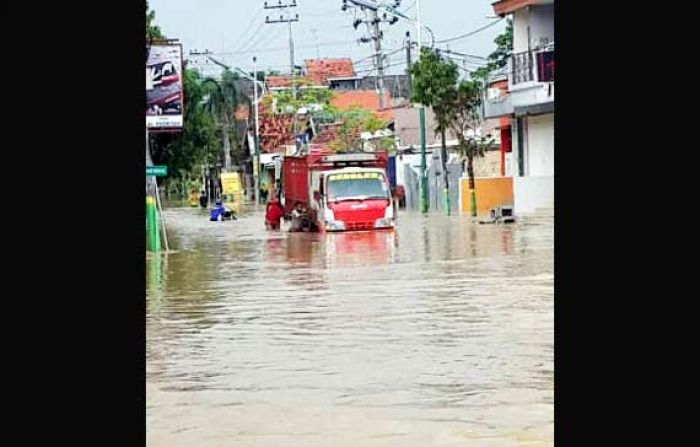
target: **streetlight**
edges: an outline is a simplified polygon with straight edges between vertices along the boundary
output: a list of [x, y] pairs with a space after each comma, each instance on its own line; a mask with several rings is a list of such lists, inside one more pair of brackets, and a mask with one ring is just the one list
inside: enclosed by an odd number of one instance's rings
[[[252, 77], [239, 67], [231, 67], [207, 55], [207, 58], [216, 64], [230, 71], [235, 71], [246, 79], [251, 80], [254, 84], [254, 99], [253, 103], [255, 110], [254, 152], [255, 150], [253, 171], [255, 188], [254, 196], [259, 204], [261, 198], [259, 193], [260, 189], [259, 160], [260, 156], [259, 139], [259, 116], [258, 105], [265, 93], [265, 83], [258, 80], [256, 66], [257, 58], [253, 57], [254, 70], [253, 77]], [[261, 97], [258, 96], [258, 85], [261, 90]]]
[[[419, 110], [420, 135], [421, 151], [421, 176], [419, 186], [419, 202], [422, 214], [428, 213], [427, 180], [426, 143], [425, 133], [426, 131], [425, 116], [425, 108], [421, 103]], [[420, 6], [420, 0], [416, 0], [417, 18], [418, 48], [418, 57], [420, 57], [422, 47], [421, 40]], [[434, 44], [434, 36], [433, 38], [433, 46]], [[433, 34], [431, 30], [431, 37]]]

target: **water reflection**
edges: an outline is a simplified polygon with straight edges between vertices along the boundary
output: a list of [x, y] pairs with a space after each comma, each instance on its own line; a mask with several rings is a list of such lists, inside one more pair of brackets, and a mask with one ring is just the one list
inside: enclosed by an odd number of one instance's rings
[[167, 255], [161, 254], [155, 254], [147, 253], [146, 264], [146, 279], [147, 301], [149, 308], [149, 314], [156, 314], [160, 311], [165, 295], [165, 277], [167, 273]]
[[429, 216], [402, 214], [397, 231], [326, 234], [265, 232], [260, 210], [243, 211], [239, 220], [231, 223], [210, 223], [197, 209], [167, 209], [166, 216], [176, 254], [148, 260], [147, 370], [148, 446], [293, 445], [374, 446], [485, 445], [552, 446], [553, 318], [553, 224], [546, 220], [505, 225], [476, 225], [463, 216]]
[[326, 255], [326, 267], [346, 267], [366, 265], [378, 265], [391, 263], [396, 261], [396, 251], [398, 247], [398, 238], [393, 230], [372, 232], [329, 233], [325, 235], [324, 248]]

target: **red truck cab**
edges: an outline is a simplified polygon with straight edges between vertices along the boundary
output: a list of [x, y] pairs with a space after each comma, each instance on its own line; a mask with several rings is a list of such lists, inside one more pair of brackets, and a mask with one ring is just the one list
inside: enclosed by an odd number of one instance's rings
[[308, 211], [310, 220], [319, 231], [345, 231], [393, 229], [395, 225], [395, 210], [386, 171], [388, 157], [386, 152], [360, 153], [336, 153], [313, 145], [309, 155], [284, 157], [282, 174], [283, 194], [286, 213], [290, 213], [296, 203], [301, 202]]

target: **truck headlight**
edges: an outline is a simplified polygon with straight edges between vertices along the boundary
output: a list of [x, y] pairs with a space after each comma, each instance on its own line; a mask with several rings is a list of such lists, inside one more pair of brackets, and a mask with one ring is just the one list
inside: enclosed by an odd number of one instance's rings
[[380, 219], [376, 219], [374, 226], [376, 228], [390, 228], [394, 226], [394, 222], [393, 219], [389, 218], [384, 218]]
[[339, 221], [330, 220], [325, 222], [325, 229], [328, 231], [341, 231], [345, 230], [345, 226], [344, 222], [340, 221]]

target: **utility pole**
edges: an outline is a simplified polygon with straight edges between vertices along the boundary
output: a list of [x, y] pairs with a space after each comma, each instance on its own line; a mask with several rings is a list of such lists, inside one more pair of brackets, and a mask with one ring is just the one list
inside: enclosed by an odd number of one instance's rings
[[409, 102], [412, 92], [412, 78], [410, 74], [410, 70], [412, 65], [411, 60], [411, 51], [412, 43], [410, 39], [410, 33], [408, 30], [406, 33], [406, 57], [407, 63], [408, 85], [408, 92]]
[[[364, 37], [360, 38], [360, 42], [367, 43], [374, 41], [375, 59], [375, 67], [377, 71], [377, 89], [379, 100], [380, 108], [384, 109], [385, 105], [384, 84], [384, 72], [383, 67], [384, 57], [382, 52], [381, 41], [383, 34], [379, 27], [380, 23], [384, 22], [392, 25], [398, 22], [398, 17], [394, 14], [390, 20], [385, 10], [382, 19], [379, 18], [379, 9], [383, 6], [367, 0], [343, 0], [342, 11], [347, 10], [350, 6], [358, 7], [362, 10], [369, 9], [371, 12], [371, 20], [367, 22], [357, 18], [352, 25], [356, 30], [360, 24], [365, 23], [372, 25], [373, 32], [371, 37]], [[395, 0], [394, 7], [400, 6], [400, 0]]]
[[292, 87], [295, 100], [297, 96], [296, 86], [294, 84], [295, 73], [296, 69], [294, 59], [294, 46], [292, 28], [292, 22], [299, 22], [299, 14], [296, 14], [294, 18], [291, 18], [288, 9], [293, 8], [297, 6], [296, 0], [294, 0], [290, 3], [282, 3], [282, 0], [278, 0], [278, 5], [268, 5], [267, 0], [264, 4], [264, 9], [270, 10], [273, 9], [283, 9], [285, 14], [280, 14], [279, 20], [274, 19], [270, 20], [269, 16], [266, 16], [266, 24], [281, 23], [288, 23], [290, 60], [290, 72], [292, 79]]
[[[435, 39], [434, 34], [428, 26], [421, 24], [420, 17], [420, 0], [416, 0], [416, 19], [415, 21], [397, 10], [400, 5], [400, 0], [395, 0], [394, 6], [388, 6], [384, 4], [380, 4], [375, 1], [367, 0], [343, 0], [343, 5], [340, 10], [346, 10], [348, 6], [347, 2], [351, 2], [356, 6], [373, 10], [379, 10], [392, 15], [394, 23], [399, 17], [415, 25], [418, 31], [418, 52], [420, 57], [422, 44], [421, 35], [423, 26], [430, 34], [431, 38], [431, 48], [435, 47]], [[421, 210], [424, 214], [428, 212], [427, 173], [425, 131], [425, 107], [419, 104], [419, 109], [421, 144], [421, 154], [420, 193], [420, 206]]]
[[[422, 213], [428, 213], [427, 171], [426, 150], [426, 136], [425, 109], [422, 105], [419, 108], [419, 121], [421, 157], [419, 184], [419, 207]], [[407, 65], [409, 72], [409, 100], [412, 93], [412, 77], [410, 71], [412, 65], [411, 58], [411, 53], [412, 43], [410, 39], [410, 32], [406, 31], [406, 49]], [[420, 38], [420, 24], [418, 30], [418, 40], [419, 58], [421, 49]], [[420, 3], [417, 0], [417, 5]]]
[[[426, 138], [425, 107], [421, 104], [419, 108], [420, 137], [421, 153], [420, 177], [419, 190], [419, 200], [421, 211], [425, 215], [428, 211], [428, 190], [427, 173], [426, 150]], [[417, 39], [418, 56], [420, 59], [422, 47], [421, 38], [420, 6], [420, 0], [416, 0], [416, 12], [418, 40]]]
[[[258, 88], [257, 82], [253, 83], [254, 88], [254, 99], [255, 109], [254, 114], [255, 124], [254, 143], [255, 147], [254, 166], [254, 172], [255, 195], [258, 203], [262, 203], [262, 198], [260, 194], [261, 181], [260, 162], [259, 128], [259, 113]], [[253, 56], [253, 78], [257, 81], [257, 58]]]
[[377, 86], [379, 97], [379, 101], [380, 109], [384, 109], [385, 106], [384, 101], [383, 63], [383, 57], [381, 45], [382, 34], [379, 28], [380, 21], [378, 15], [378, 11], [374, 10], [372, 13], [372, 21], [374, 32], [374, 38], [376, 58], [377, 78]]

